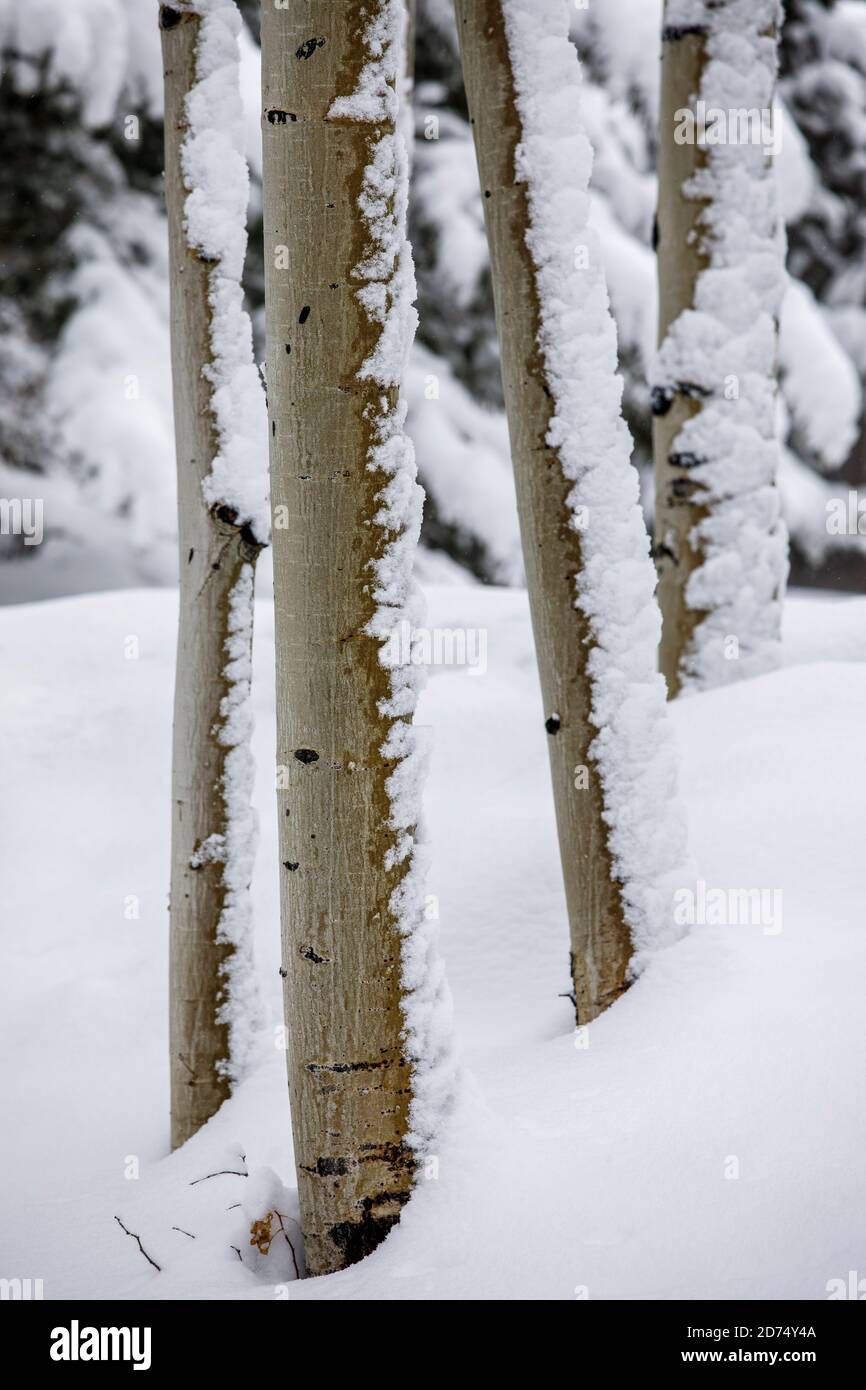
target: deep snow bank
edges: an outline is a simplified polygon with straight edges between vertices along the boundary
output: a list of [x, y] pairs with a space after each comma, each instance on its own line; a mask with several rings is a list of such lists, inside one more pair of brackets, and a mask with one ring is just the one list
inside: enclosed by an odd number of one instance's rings
[[[655, 961], [635, 987], [583, 1036], [575, 1037], [567, 1000], [567, 933], [525, 596], [454, 585], [430, 590], [430, 624], [474, 631], [473, 654], [486, 651], [486, 672], [434, 666], [419, 717], [433, 728], [434, 750], [428, 801], [434, 860], [427, 890], [437, 898], [466, 1079], [463, 1105], [437, 1163], [387, 1244], [363, 1265], [329, 1279], [294, 1284], [290, 1246], [279, 1232], [266, 1256], [248, 1245], [250, 1221], [276, 1205], [294, 1239], [289, 1119], [279, 1029], [277, 873], [272, 793], [272, 613], [263, 603], [257, 615], [255, 752], [263, 836], [254, 885], [257, 964], [274, 1025], [259, 1066], [208, 1128], [168, 1160], [166, 979], [170, 690], [176, 628], [172, 595], [124, 591], [0, 611], [3, 903], [0, 1014], [3, 1041], [0, 1276], [43, 1278], [46, 1297], [255, 1297], [344, 1298], [825, 1297], [827, 1281], [861, 1265], [866, 1229], [860, 1174], [866, 1141], [862, 1001], [866, 971], [862, 838], [866, 736], [866, 601], [792, 597], [787, 608], [788, 669], [682, 702], [675, 711], [695, 854], [708, 890], [781, 889], [781, 927], [701, 925]], [[118, 1216], [162, 1269], [158, 1274], [114, 1219]]]

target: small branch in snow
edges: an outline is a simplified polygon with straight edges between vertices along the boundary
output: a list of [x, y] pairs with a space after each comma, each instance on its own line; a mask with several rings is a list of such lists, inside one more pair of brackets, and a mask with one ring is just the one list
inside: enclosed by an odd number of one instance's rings
[[196, 1185], [199, 1183], [221, 1175], [232, 1175], [244, 1177], [248, 1177], [248, 1173], [237, 1170], [218, 1170], [218, 1171], [190, 1181], [189, 1185]]
[[[294, 1247], [290, 1238], [284, 1227], [282, 1214], [278, 1212], [273, 1212], [279, 1223], [279, 1227], [286, 1240], [291, 1252], [292, 1260], [296, 1278], [300, 1280], [300, 1275]], [[285, 1218], [290, 1220], [293, 1218]]]
[[121, 1220], [119, 1216], [115, 1215], [114, 1219], [125, 1233], [131, 1238], [135, 1240], [141, 1253], [149, 1263], [159, 1272], [161, 1272], [161, 1267], [145, 1250], [138, 1235], [130, 1231]]

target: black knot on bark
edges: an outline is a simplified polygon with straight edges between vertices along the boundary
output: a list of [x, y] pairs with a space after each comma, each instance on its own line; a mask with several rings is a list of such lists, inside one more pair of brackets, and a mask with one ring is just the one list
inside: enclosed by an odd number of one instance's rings
[[660, 542], [652, 548], [652, 557], [656, 561], [668, 560], [674, 564], [678, 564], [678, 557], [672, 548], [664, 542]]
[[553, 714], [545, 720], [545, 726], [546, 732], [550, 735], [554, 735], [559, 732], [561, 725], [561, 721], [558, 715]]
[[313, 1167], [305, 1167], [304, 1171], [323, 1177], [334, 1176], [346, 1176], [355, 1165], [349, 1157], [342, 1157], [320, 1156]]
[[672, 480], [670, 487], [671, 495], [674, 501], [690, 501], [700, 490], [692, 479], [686, 478], [678, 478]]
[[177, 26], [181, 21], [183, 17], [181, 12], [169, 6], [161, 6], [159, 18], [160, 28], [167, 30]]
[[686, 470], [700, 466], [705, 461], [693, 452], [689, 451], [677, 451], [669, 454], [668, 461], [671, 467], [681, 468]]
[[652, 388], [651, 397], [651, 402], [652, 414], [657, 417], [664, 416], [670, 409], [674, 396], [674, 392], [671, 387], [657, 385]]
[[211, 514], [218, 522], [236, 532], [239, 538], [242, 558], [246, 561], [255, 561], [264, 546], [249, 523], [240, 524], [237, 512], [229, 506], [223, 503], [217, 503], [211, 509]]
[[324, 46], [326, 41], [324, 37], [312, 37], [301, 44], [294, 54], [298, 60], [306, 60], [313, 56], [316, 51]]
[[302, 748], [295, 750], [294, 755], [296, 759], [304, 764], [311, 764], [319, 760], [319, 754], [314, 750]]
[[316, 952], [312, 945], [309, 945], [300, 950], [302, 957], [316, 964], [327, 963], [327, 959]]
[[662, 31], [662, 43], [670, 43], [677, 42], [688, 36], [703, 37], [707, 35], [708, 30], [706, 25], [698, 24], [690, 24], [686, 25], [665, 25]]
[[[341, 1254], [344, 1265], [349, 1266], [358, 1263], [374, 1251], [382, 1242], [399, 1219], [399, 1209], [392, 1214], [377, 1216], [367, 1211], [359, 1220], [337, 1223], [329, 1229], [328, 1234], [334, 1245]], [[399, 1198], [402, 1194], [394, 1193], [394, 1198]]]

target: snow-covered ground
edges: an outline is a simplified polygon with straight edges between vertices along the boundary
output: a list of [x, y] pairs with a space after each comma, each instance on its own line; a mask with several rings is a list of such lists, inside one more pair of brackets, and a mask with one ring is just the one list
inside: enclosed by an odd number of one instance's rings
[[434, 753], [427, 803], [435, 857], [428, 892], [437, 895], [464, 1075], [458, 1112], [400, 1225], [373, 1258], [330, 1278], [292, 1284], [291, 1250], [280, 1235], [265, 1256], [249, 1245], [249, 1223], [276, 1206], [293, 1235], [291, 1140], [280, 1032], [279, 935], [273, 791], [272, 608], [258, 604], [255, 740], [262, 839], [254, 886], [258, 960], [272, 1024], [260, 1065], [216, 1118], [179, 1153], [168, 1158], [167, 984], [169, 749], [176, 604], [166, 591], [101, 594], [0, 610], [2, 806], [3, 936], [0, 1184], [5, 1194], [0, 1277], [43, 1278], [45, 1297], [460, 1298], [825, 1298], [827, 1281], [863, 1267], [866, 1227], [860, 1177], [866, 1144], [864, 1078], [866, 707], [866, 600], [791, 596], [786, 607], [786, 669], [677, 703], [674, 713], [695, 857], [708, 888], [782, 890], [765, 926], [699, 926], [657, 958], [636, 985], [587, 1032], [576, 1035], [568, 999], [567, 938], [543, 728], [524, 594], [444, 584], [429, 590], [431, 626], [479, 628], [487, 634], [487, 673], [434, 668], [419, 719], [432, 727]]

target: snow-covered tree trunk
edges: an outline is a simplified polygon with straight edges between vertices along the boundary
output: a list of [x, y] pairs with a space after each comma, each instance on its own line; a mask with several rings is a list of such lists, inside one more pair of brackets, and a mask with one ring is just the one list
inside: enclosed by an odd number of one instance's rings
[[636, 962], [670, 931], [671, 911], [666, 874], [682, 874], [684, 830], [675, 795], [675, 762], [655, 657], [660, 618], [653, 598], [654, 576], [630, 455], [631, 441], [620, 412], [622, 385], [616, 374], [616, 341], [597, 240], [587, 226], [587, 192], [592, 156], [581, 118], [579, 62], [568, 36], [569, 5], [563, 0], [456, 0], [466, 88], [487, 217], [503, 374], [531, 610], [539, 668], [571, 933], [574, 990], [579, 1024], [593, 1019], [624, 990], [633, 956]]
[[292, 1116], [307, 1267], [314, 1275], [351, 1264], [370, 1252], [398, 1220], [448, 1088], [446, 998], [425, 918], [417, 830], [422, 757], [413, 725], [418, 668], [397, 665], [388, 634], [419, 616], [411, 569], [423, 504], [398, 387], [415, 327], [414, 276], [406, 237], [407, 155], [398, 128], [398, 95], [404, 70], [405, 0], [370, 0], [364, 7], [313, 0], [301, 7], [265, 7], [262, 27], [266, 302], [276, 617], [279, 835], [286, 1016]]
[[249, 696], [255, 562], [268, 534], [266, 415], [240, 283], [246, 240], [247, 171], [242, 152], [242, 123], [237, 81], [237, 11], [231, 0], [200, 0], [195, 4], [162, 5], [159, 12], [165, 72], [165, 166], [170, 245], [172, 366], [177, 457], [180, 564], [180, 602], [173, 737], [170, 957], [171, 1143], [178, 1147], [215, 1113], [249, 1059], [257, 1021], [248, 893], [257, 831], [250, 801], [252, 777]]
[[660, 662], [671, 695], [771, 669], [779, 657], [782, 594], [787, 574], [787, 540], [776, 487], [778, 460], [775, 412], [778, 313], [784, 288], [783, 230], [770, 151], [781, 0], [665, 0], [659, 147], [658, 260], [660, 295], [660, 347], [653, 392], [656, 491], [655, 548], [663, 622]]

